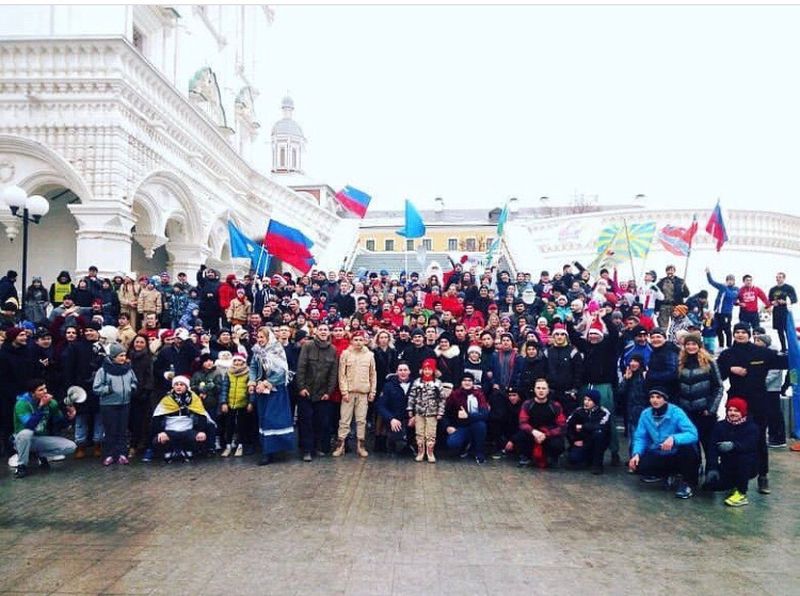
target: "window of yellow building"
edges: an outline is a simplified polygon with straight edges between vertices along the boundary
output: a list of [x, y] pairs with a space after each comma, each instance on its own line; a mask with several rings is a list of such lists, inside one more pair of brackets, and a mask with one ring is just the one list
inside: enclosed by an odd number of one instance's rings
[[384, 242], [384, 251], [388, 252], [392, 252], [395, 250], [394, 247], [394, 240], [392, 239], [386, 239]]

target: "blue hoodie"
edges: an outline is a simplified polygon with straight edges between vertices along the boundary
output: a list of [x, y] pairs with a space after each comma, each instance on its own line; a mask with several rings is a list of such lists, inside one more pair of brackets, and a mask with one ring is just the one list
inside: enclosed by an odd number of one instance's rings
[[[692, 445], [696, 447], [698, 440], [698, 433], [696, 428], [682, 409], [672, 404], [667, 404], [665, 413], [661, 418], [656, 418], [652, 407], [647, 408], [641, 415], [634, 435], [632, 453], [641, 455], [648, 452], [660, 455], [672, 455], [676, 453], [678, 447], [685, 445]], [[670, 451], [662, 451], [659, 446], [671, 435], [674, 439], [674, 445]]]

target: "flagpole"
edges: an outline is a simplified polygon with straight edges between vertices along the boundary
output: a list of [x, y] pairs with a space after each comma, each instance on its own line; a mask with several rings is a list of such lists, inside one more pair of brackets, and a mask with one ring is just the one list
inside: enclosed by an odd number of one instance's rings
[[636, 275], [634, 266], [633, 255], [632, 253], [628, 226], [626, 218], [623, 218], [624, 227], [626, 236], [627, 245], [632, 274], [633, 279], [636, 280]]
[[264, 248], [262, 244], [258, 259], [256, 263], [255, 271], [254, 275], [260, 275], [259, 270], [260, 272], [260, 266], [264, 251]]

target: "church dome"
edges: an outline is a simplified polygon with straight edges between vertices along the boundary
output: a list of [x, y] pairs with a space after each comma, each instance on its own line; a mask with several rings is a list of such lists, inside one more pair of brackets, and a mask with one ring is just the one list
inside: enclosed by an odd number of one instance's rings
[[296, 121], [295, 121], [291, 117], [287, 118], [280, 119], [273, 127], [272, 132], [273, 135], [283, 135], [303, 137], [303, 133], [301, 128]]

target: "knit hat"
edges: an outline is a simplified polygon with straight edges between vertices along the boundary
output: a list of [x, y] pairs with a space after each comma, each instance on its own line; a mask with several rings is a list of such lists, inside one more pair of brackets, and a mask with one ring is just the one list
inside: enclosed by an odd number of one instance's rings
[[190, 381], [186, 376], [180, 375], [176, 375], [172, 380], [172, 387], [174, 388], [176, 384], [180, 384], [179, 383], [184, 385], [188, 388], [190, 388]]
[[467, 349], [467, 354], [474, 352], [478, 353], [480, 355], [482, 352], [481, 347], [477, 345], [470, 345]]
[[10, 343], [14, 341], [20, 333], [24, 331], [24, 329], [17, 327], [12, 327], [6, 331], [6, 343]]
[[728, 398], [726, 405], [726, 411], [732, 407], [737, 409], [742, 415], [742, 416], [746, 416], [748, 411], [748, 404], [743, 398], [739, 397]]
[[662, 397], [663, 399], [668, 401], [669, 400], [669, 396], [666, 391], [662, 388], [658, 387], [653, 387], [655, 388], [650, 389], [648, 393], [648, 396], [654, 395], [658, 395]]
[[588, 389], [583, 392], [583, 397], [585, 398], [587, 397], [591, 399], [595, 406], [599, 406], [601, 402], [601, 395], [599, 391], [595, 389]]
[[436, 371], [437, 367], [436, 360], [432, 358], [425, 358], [421, 364], [421, 368], [429, 367]]
[[665, 338], [666, 338], [666, 333], [664, 329], [660, 327], [655, 327], [650, 330], [650, 336], [656, 335], [660, 335]]
[[752, 332], [751, 331], [751, 326], [745, 323], [736, 323], [733, 328], [733, 332], [735, 333], [738, 331], [743, 331], [747, 332], [748, 336], [750, 336]]
[[542, 324], [547, 325], [548, 323], [546, 318], [544, 317], [539, 317], [537, 320], [537, 325], [541, 326]]
[[246, 356], [242, 354], [237, 352], [237, 353], [232, 355], [231, 361], [234, 362], [232, 361], [240, 360], [245, 362], [247, 361], [247, 357]]
[[125, 349], [120, 343], [114, 343], [109, 346], [108, 351], [110, 359], [114, 359], [120, 354], [125, 353]]
[[647, 331], [645, 327], [641, 325], [636, 325], [632, 330], [632, 332], [634, 336], [643, 334], [647, 336]]
[[688, 312], [688, 307], [685, 305], [677, 305], [672, 309], [681, 316], [685, 316]]
[[754, 340], [757, 340], [763, 342], [766, 347], [770, 347], [772, 341], [770, 336], [766, 334], [758, 334], [754, 335]]
[[694, 343], [701, 347], [704, 345], [702, 339], [701, 335], [696, 333], [689, 333], [684, 336], [683, 341], [684, 345], [689, 342]]
[[205, 353], [200, 356], [199, 355], [198, 361], [201, 366], [207, 361], [214, 361], [214, 358], [209, 354], [211, 353]]
[[411, 333], [411, 337], [420, 336], [424, 336], [424, 332], [420, 329], [419, 328], [415, 328]]

